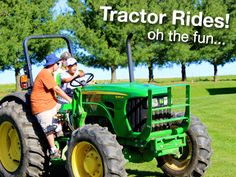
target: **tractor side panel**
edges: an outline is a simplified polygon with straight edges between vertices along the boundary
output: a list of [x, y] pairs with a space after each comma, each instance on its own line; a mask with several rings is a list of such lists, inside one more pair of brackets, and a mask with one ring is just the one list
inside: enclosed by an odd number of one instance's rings
[[93, 93], [95, 94], [84, 94], [83, 102], [85, 111], [87, 112], [86, 123], [98, 123], [99, 125], [108, 127], [111, 132], [115, 133], [120, 137], [124, 137], [128, 135], [130, 130], [130, 126], [127, 126], [128, 121], [125, 115], [125, 111], [126, 99], [128, 99], [124, 96], [112, 94], [99, 94]]

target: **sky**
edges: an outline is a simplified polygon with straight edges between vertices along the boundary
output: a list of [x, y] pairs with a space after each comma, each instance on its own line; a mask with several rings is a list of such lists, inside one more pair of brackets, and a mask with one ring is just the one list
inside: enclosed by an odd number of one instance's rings
[[[187, 76], [187, 77], [208, 76], [213, 76], [213, 66], [205, 62], [201, 64], [192, 64], [186, 68]], [[181, 66], [179, 65], [173, 65], [173, 67], [167, 68], [161, 68], [155, 67], [154, 70], [154, 77], [157, 78], [170, 78], [177, 77], [181, 78]], [[94, 79], [97, 80], [110, 80], [111, 78], [111, 72], [107, 70], [100, 69], [96, 69], [91, 67], [87, 67], [79, 63], [78, 68], [83, 70], [87, 73], [92, 73], [95, 75]], [[236, 75], [236, 62], [232, 62], [234, 63], [229, 63], [223, 66], [224, 67], [219, 66], [218, 71], [218, 75]], [[9, 71], [0, 72], [0, 84], [4, 84], [15, 83], [15, 80], [14, 71], [11, 71], [7, 70]], [[139, 67], [135, 67], [135, 69], [134, 74], [136, 79], [143, 78], [147, 79], [148, 77], [148, 70], [147, 66], [137, 66]], [[128, 68], [122, 68], [117, 70], [117, 79], [129, 79], [128, 70]], [[33, 77], [35, 78], [37, 74], [43, 67], [44, 66], [35, 66], [35, 65], [31, 68], [33, 68]], [[23, 74], [22, 70], [21, 73]]]

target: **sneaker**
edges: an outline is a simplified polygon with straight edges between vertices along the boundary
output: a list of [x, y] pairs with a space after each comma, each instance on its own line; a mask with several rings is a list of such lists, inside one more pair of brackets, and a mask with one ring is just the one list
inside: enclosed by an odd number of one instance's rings
[[62, 125], [60, 124], [53, 124], [57, 126], [55, 130], [56, 133], [60, 132], [61, 130], [62, 132]]
[[59, 149], [56, 149], [54, 152], [50, 152], [50, 157], [51, 159], [60, 158], [61, 157], [61, 153]]

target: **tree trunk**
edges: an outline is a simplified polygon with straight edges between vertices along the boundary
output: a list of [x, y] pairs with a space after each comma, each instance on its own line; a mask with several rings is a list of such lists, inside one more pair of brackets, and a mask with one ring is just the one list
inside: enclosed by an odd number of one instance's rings
[[22, 91], [20, 84], [20, 69], [19, 68], [15, 68], [15, 80], [16, 82], [15, 86], [16, 92]]
[[181, 63], [181, 71], [182, 77], [182, 81], [186, 81], [186, 67], [185, 63]]
[[116, 71], [117, 67], [113, 66], [111, 68], [111, 83], [117, 82]]
[[151, 60], [148, 65], [149, 75], [149, 81], [147, 82], [151, 82], [154, 81], [153, 68], [153, 63]]
[[217, 82], [217, 75], [218, 69], [217, 64], [213, 64], [214, 68], [214, 82]]

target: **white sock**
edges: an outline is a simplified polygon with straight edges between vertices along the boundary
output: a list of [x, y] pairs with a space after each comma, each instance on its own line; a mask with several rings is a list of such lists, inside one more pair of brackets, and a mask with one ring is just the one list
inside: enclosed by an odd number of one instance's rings
[[62, 131], [62, 125], [61, 124], [57, 124], [57, 129], [56, 127], [55, 132], [57, 132], [57, 133], [61, 131]]
[[51, 148], [50, 147], [50, 152], [52, 153], [56, 153], [55, 152], [57, 149], [55, 146]]

